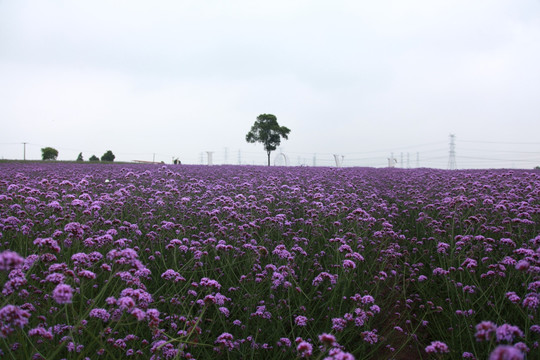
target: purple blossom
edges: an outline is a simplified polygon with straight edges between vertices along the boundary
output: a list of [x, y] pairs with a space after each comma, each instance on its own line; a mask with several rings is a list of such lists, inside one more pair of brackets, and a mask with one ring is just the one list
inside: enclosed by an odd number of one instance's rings
[[300, 316], [296, 316], [294, 321], [297, 326], [307, 326], [308, 319], [305, 316], [299, 315]]
[[332, 348], [328, 353], [329, 356], [324, 358], [324, 360], [355, 360], [355, 358], [353, 355], [338, 348]]
[[101, 319], [102, 321], [106, 322], [110, 319], [110, 315], [108, 311], [104, 309], [100, 308], [95, 308], [90, 311], [89, 316], [93, 318]]
[[497, 327], [493, 322], [489, 321], [483, 321], [476, 325], [476, 330], [475, 337], [477, 341], [488, 341], [492, 339], [495, 334]]
[[498, 345], [489, 356], [489, 360], [523, 360], [524, 356], [522, 352], [513, 346], [503, 345]]
[[28, 334], [30, 337], [34, 336], [49, 340], [53, 339], [54, 336], [50, 330], [51, 329], [48, 330], [43, 327], [37, 327], [32, 329], [31, 328], [28, 332]]
[[218, 336], [218, 337], [215, 342], [215, 344], [217, 344], [226, 349], [230, 351], [234, 349], [234, 341], [233, 343], [234, 337], [229, 333], [225, 332]]
[[269, 311], [266, 310], [266, 306], [264, 305], [260, 305], [262, 306], [258, 306], [255, 312], [250, 314], [253, 317], [260, 317], [264, 319], [269, 319], [273, 316], [272, 315]]
[[532, 294], [527, 294], [523, 301], [523, 307], [533, 311], [536, 311], [540, 302], [540, 295], [536, 293], [530, 293]]
[[9, 272], [19, 267], [23, 264], [24, 260], [23, 256], [22, 258], [17, 252], [6, 250], [0, 253], [0, 271], [5, 271]]
[[496, 328], [496, 338], [497, 342], [507, 341], [508, 342], [512, 342], [514, 339], [514, 337], [523, 337], [523, 332], [516, 326], [515, 326], [508, 324], [504, 324]]
[[50, 282], [56, 284], [60, 284], [64, 282], [65, 278], [66, 278], [64, 274], [58, 273], [53, 273], [46, 276], [45, 281]]
[[338, 332], [344, 331], [347, 325], [347, 321], [343, 318], [333, 318], [332, 321], [332, 329]]
[[304, 341], [300, 341], [297, 346], [297, 350], [299, 353], [301, 358], [302, 357], [309, 357], [312, 355], [313, 351], [313, 347], [311, 343]]
[[175, 282], [184, 281], [186, 281], [187, 280], [183, 277], [177, 272], [171, 269], [167, 269], [161, 276], [162, 278], [166, 280], [171, 280]]
[[53, 291], [52, 295], [54, 300], [59, 304], [67, 304], [72, 302], [73, 292], [73, 291], [72, 287], [66, 284], [58, 284]]
[[286, 338], [280, 338], [278, 342], [277, 341], [277, 346], [290, 347], [292, 343], [291, 343], [290, 339]]
[[52, 251], [58, 254], [61, 250], [59, 246], [57, 241], [52, 238], [37, 238], [33, 243], [39, 247], [42, 248], [47, 248]]
[[325, 272], [321, 272], [320, 274], [316, 276], [312, 283], [314, 285], [312, 286], [317, 286], [323, 282], [325, 280], [329, 280], [331, 285], [335, 285], [337, 282], [338, 276], [336, 273], [335, 275]]
[[336, 346], [337, 344], [337, 342], [336, 337], [330, 334], [324, 333], [320, 335], [319, 336], [319, 341], [325, 345], [326, 346]]
[[374, 331], [366, 331], [361, 333], [362, 336], [364, 341], [370, 344], [374, 344], [378, 342], [378, 335], [376, 334], [376, 330], [372, 330]]
[[228, 317], [230, 316], [230, 312], [228, 308], [224, 307], [219, 307], [219, 311], [224, 315], [226, 316], [224, 317]]
[[28, 311], [24, 310], [17, 306], [13, 305], [7, 305], [0, 309], [0, 337], [4, 338], [14, 332], [16, 327], [22, 328], [27, 324], [30, 317], [30, 313]]
[[119, 309], [124, 310], [129, 310], [135, 307], [136, 304], [135, 301], [132, 297], [128, 296], [122, 296], [116, 301], [116, 305], [117, 305]]
[[521, 271], [525, 271], [529, 269], [530, 265], [530, 263], [526, 260], [519, 260], [515, 266], [516, 269]]
[[437, 353], [444, 354], [442, 353], [447, 353], [450, 351], [449, 350], [448, 346], [444, 343], [440, 341], [433, 341], [432, 343], [425, 348], [425, 351], [430, 354]]

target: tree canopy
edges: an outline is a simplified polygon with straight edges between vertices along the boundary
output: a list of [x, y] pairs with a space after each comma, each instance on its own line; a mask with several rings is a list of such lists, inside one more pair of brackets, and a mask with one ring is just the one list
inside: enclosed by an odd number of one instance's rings
[[101, 161], [107, 161], [111, 162], [114, 161], [115, 157], [111, 150], [109, 150], [101, 156]]
[[89, 161], [94, 161], [92, 162], [96, 161], [99, 162], [100, 160], [96, 155], [92, 155], [89, 159]]
[[55, 149], [51, 147], [46, 147], [41, 149], [42, 153], [42, 159], [45, 160], [56, 160], [58, 156], [58, 151]]
[[81, 162], [85, 160], [84, 159], [82, 153], [83, 152], [79, 153], [79, 154], [76, 160], [77, 162]]
[[276, 116], [271, 114], [260, 114], [251, 129], [246, 136], [246, 141], [249, 143], [253, 143], [258, 142], [263, 144], [268, 158], [268, 166], [270, 166], [270, 154], [281, 144], [281, 138], [288, 139], [288, 135], [291, 131], [287, 127], [278, 125]]

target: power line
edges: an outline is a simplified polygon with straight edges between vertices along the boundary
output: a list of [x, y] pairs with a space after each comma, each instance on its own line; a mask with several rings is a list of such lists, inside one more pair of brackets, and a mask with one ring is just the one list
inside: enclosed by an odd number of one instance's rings
[[509, 162], [507, 161], [514, 162], [532, 162], [532, 160], [524, 159], [510, 159], [490, 158], [481, 157], [467, 156], [460, 156], [460, 158], [469, 159], [481, 160], [492, 161], [498, 161]]
[[515, 142], [495, 141], [485, 141], [467, 140], [460, 140], [460, 142], [471, 143], [479, 143], [498, 144], [502, 144], [521, 145], [540, 145], [540, 142]]
[[[505, 150], [501, 150], [499, 149], [495, 151], [499, 153], [504, 153], [523, 154], [540, 154], [540, 152], [536, 151], [519, 151]], [[493, 150], [491, 149], [475, 149], [463, 148], [462, 151], [469, 151], [488, 152], [493, 152]]]

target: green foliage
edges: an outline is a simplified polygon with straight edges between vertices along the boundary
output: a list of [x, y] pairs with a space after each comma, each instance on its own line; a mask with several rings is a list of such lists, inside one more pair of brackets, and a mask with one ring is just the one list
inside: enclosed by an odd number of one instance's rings
[[98, 157], [94, 155], [92, 155], [89, 159], [89, 161], [94, 162], [98, 162], [100, 161]]
[[84, 161], [82, 153], [83, 152], [79, 153], [78, 157], [77, 157], [76, 161], [80, 162]]
[[111, 152], [113, 151], [109, 150], [101, 156], [101, 161], [106, 161], [113, 162], [115, 158], [115, 155]]
[[270, 166], [270, 153], [275, 150], [280, 144], [281, 138], [288, 139], [288, 135], [291, 131], [286, 127], [278, 124], [276, 116], [269, 114], [260, 114], [251, 129], [246, 136], [246, 141], [250, 143], [259, 142], [263, 144], [268, 157], [268, 166]]
[[51, 147], [46, 147], [41, 149], [42, 153], [42, 159], [45, 160], [56, 160], [58, 156], [58, 151], [55, 149]]

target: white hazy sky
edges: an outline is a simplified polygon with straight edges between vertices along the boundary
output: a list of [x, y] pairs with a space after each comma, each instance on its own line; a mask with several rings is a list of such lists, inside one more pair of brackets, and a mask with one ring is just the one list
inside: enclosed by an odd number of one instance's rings
[[333, 165], [333, 154], [343, 155], [344, 166], [385, 166], [392, 152], [402, 166], [448, 167], [449, 134], [456, 134], [456, 159], [458, 168], [512, 167], [529, 168], [540, 164], [540, 0], [322, 0], [199, 0], [151, 1], [79, 0], [1, 0], [0, 11], [0, 158], [23, 159], [23, 142], [27, 142], [26, 158], [39, 159], [41, 147], [52, 146], [59, 150], [59, 160], [75, 159], [81, 150], [85, 159], [112, 149], [118, 160], [152, 160], [170, 162], [174, 156], [187, 163], [206, 161], [205, 151], [214, 151], [214, 163], [264, 164], [265, 156], [262, 145], [245, 143], [245, 136], [259, 113], [276, 114], [279, 123], [292, 129], [288, 140], [281, 143], [291, 165]]

